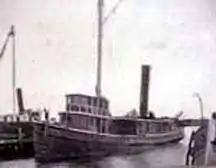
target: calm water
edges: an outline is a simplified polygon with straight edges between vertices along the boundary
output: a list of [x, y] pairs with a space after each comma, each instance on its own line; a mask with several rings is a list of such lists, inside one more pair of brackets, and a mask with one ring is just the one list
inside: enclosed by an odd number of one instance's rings
[[40, 164], [36, 163], [34, 159], [18, 160], [12, 161], [8, 161], [0, 162], [0, 168], [90, 168], [126, 168], [141, 168], [146, 167], [144, 168], [163, 167], [180, 166], [184, 165], [185, 159], [185, 154], [187, 149], [187, 145], [191, 129], [187, 129], [186, 132], [186, 137], [182, 142], [175, 145], [172, 145], [164, 147], [157, 148], [157, 149], [145, 152], [142, 154], [138, 155], [111, 157], [105, 158], [101, 160], [90, 161], [86, 162], [66, 162], [47, 164]]

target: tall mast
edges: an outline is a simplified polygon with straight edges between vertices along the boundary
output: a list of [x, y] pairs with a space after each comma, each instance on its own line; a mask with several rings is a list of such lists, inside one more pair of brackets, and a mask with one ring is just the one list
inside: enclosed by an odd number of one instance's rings
[[103, 42], [102, 44], [103, 36], [103, 10], [104, 0], [98, 0], [98, 27], [97, 44], [97, 75], [96, 90], [95, 89], [96, 93], [97, 96], [101, 96], [101, 82], [102, 74], [101, 76], [102, 66], [102, 52], [103, 52], [102, 48]]
[[13, 112], [15, 115], [16, 108], [15, 103], [16, 105], [16, 64], [15, 49], [15, 32], [14, 27], [12, 24], [10, 34], [12, 37], [12, 91], [13, 107]]
[[114, 6], [110, 11], [107, 16], [104, 17], [103, 14], [104, 0], [98, 0], [98, 26], [97, 43], [97, 78], [95, 91], [97, 96], [100, 97], [102, 93], [101, 83], [102, 77], [102, 59], [103, 49], [102, 51], [103, 45], [103, 27], [104, 25], [108, 20], [116, 11], [119, 6], [123, 1], [124, 0], [118, 0]]

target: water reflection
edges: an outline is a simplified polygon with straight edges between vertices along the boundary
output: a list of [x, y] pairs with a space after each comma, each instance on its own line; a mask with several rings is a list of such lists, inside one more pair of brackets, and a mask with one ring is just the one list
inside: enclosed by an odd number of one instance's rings
[[40, 164], [42, 163], [36, 163], [36, 168], [99, 168], [98, 163], [97, 165], [97, 161], [87, 161], [89, 162], [85, 161], [81, 162], [82, 161], [77, 161], [75, 162], [67, 162], [51, 163], [46, 163]]
[[138, 155], [122, 156], [114, 156], [101, 159], [78, 160], [69, 162], [51, 163], [47, 164], [43, 164], [37, 163], [34, 159], [30, 159], [10, 161], [0, 162], [0, 167], [7, 168], [120, 168], [118, 167], [127, 168], [152, 168], [156, 167], [161, 168], [177, 166], [183, 166], [185, 161], [185, 154], [187, 149], [187, 145], [184, 143], [178, 143], [180, 144], [171, 145], [164, 147], [159, 147], [150, 150]]
[[161, 147], [148, 151], [144, 152], [143, 154], [127, 156], [122, 156], [108, 157], [103, 159], [79, 160], [81, 161], [71, 162], [52, 163], [46, 164], [42, 164], [36, 163], [36, 167], [39, 168], [120, 168], [118, 167], [127, 168], [141, 168], [146, 167], [144, 168], [164, 167], [164, 168], [168, 166], [169, 167], [178, 165], [180, 166], [184, 165], [184, 155], [186, 151], [186, 145], [180, 143], [176, 145], [165, 146], [167, 147]]

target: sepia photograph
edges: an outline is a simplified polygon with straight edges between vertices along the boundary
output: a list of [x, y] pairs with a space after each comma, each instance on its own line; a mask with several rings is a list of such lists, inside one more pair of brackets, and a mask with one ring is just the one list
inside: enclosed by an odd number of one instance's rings
[[216, 65], [216, 19], [216, 0], [210, 0], [51, 0], [0, 0], [0, 168], [147, 168], [196, 167], [216, 167], [216, 102]]

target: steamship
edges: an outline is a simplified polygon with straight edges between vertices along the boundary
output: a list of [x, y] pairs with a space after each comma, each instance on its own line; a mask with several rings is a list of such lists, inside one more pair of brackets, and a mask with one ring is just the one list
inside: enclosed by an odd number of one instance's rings
[[184, 138], [184, 129], [178, 125], [177, 119], [171, 118], [156, 118], [154, 115], [148, 116], [148, 90], [149, 72], [150, 66], [142, 66], [142, 81], [141, 88], [140, 115], [137, 117], [124, 116], [126, 117], [116, 117], [112, 116], [109, 110], [109, 102], [105, 97], [99, 96], [92, 96], [81, 94], [70, 94], [66, 95], [66, 110], [59, 113], [59, 121], [54, 123], [50, 123], [48, 117], [46, 121], [34, 123], [34, 139], [35, 159], [39, 162], [45, 162], [58, 161], [75, 158], [98, 157], [112, 155], [136, 154], [159, 145], [164, 145], [178, 142]]
[[[46, 114], [46, 121], [35, 122], [33, 135], [34, 141], [35, 159], [40, 162], [58, 161], [75, 158], [98, 157], [110, 155], [116, 155], [140, 153], [147, 149], [157, 146], [180, 141], [184, 136], [184, 129], [179, 124], [178, 119], [174, 118], [157, 118], [151, 113], [148, 114], [148, 93], [150, 65], [142, 65], [141, 80], [140, 107], [139, 116], [130, 116], [118, 117], [112, 116], [109, 107], [109, 101], [106, 97], [102, 96], [101, 90], [102, 48], [103, 26], [109, 17], [103, 17], [103, 10], [104, 0], [98, 0], [98, 25], [97, 72], [96, 95], [92, 96], [83, 94], [66, 94], [66, 106], [65, 110], [59, 113], [59, 121], [55, 122], [50, 122], [48, 112]], [[111, 13], [116, 10], [114, 8]]]

